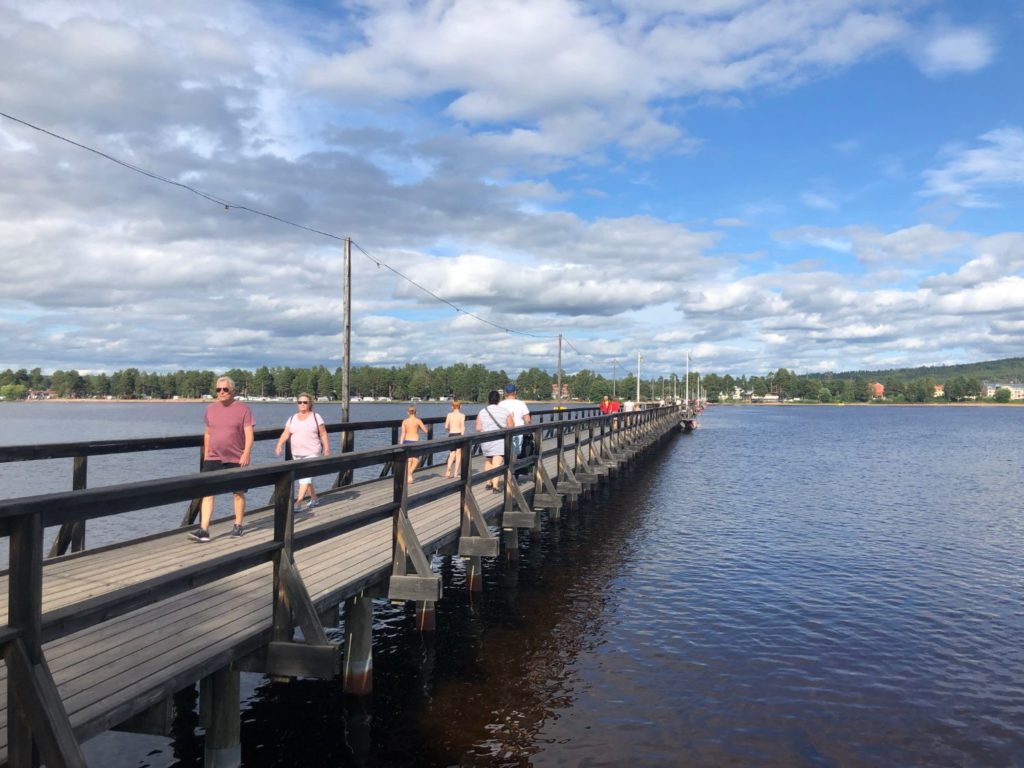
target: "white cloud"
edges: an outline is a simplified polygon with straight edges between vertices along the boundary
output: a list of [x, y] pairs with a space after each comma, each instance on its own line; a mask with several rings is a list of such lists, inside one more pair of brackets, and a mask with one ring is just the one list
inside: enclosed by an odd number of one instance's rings
[[805, 192], [801, 194], [801, 201], [808, 207], [815, 209], [833, 211], [837, 209], [838, 205], [832, 200], [824, 195], [813, 192]]
[[996, 204], [984, 196], [986, 192], [995, 188], [1024, 186], [1024, 130], [1014, 125], [989, 131], [979, 137], [980, 146], [969, 148], [958, 146], [947, 147], [943, 153], [948, 159], [942, 167], [924, 171], [925, 187], [921, 194], [929, 196], [945, 196], [957, 199], [964, 207], [983, 207]]
[[948, 29], [942, 28], [925, 38], [916, 54], [918, 65], [924, 73], [930, 77], [939, 77], [956, 73], [971, 73], [988, 66], [995, 57], [996, 49], [988, 33], [982, 29], [972, 28]]
[[[697, 179], [704, 154], [728, 154], [721, 136], [690, 133], [725, 107], [748, 141], [764, 141], [742, 110], [907, 43], [918, 9], [887, 0], [715, 0], [585, 3], [572, 0], [351, 2], [287, 7], [225, 0], [211, 16], [208, 3], [179, 0], [172, 15], [160, 6], [117, 1], [16, 3], [0, 0], [0, 101], [6, 109], [154, 172], [318, 230], [354, 237], [355, 360], [379, 364], [475, 362], [508, 369], [553, 363], [555, 334], [562, 329], [589, 358], [566, 364], [593, 368], [641, 351], [667, 370], [690, 347], [708, 370], [835, 367], [876, 354], [925, 362], [950, 356], [948, 336], [971, 339], [977, 355], [1007, 349], [1022, 312], [1012, 299], [1022, 271], [1021, 233], [991, 228], [989, 237], [932, 223], [875, 224], [850, 193], [834, 193], [829, 168], [793, 208], [791, 187], [751, 188], [748, 177]], [[0, 297], [5, 365], [97, 369], [339, 364], [341, 243], [240, 210], [223, 208], [6, 121], [0, 123], [0, 249], [7, 255]], [[1001, 191], [1020, 186], [1021, 129], [1010, 126], [983, 135], [973, 148], [950, 148], [925, 176], [925, 191], [976, 204], [1007, 200]], [[870, 130], [846, 125], [820, 142], [829, 161], [848, 163], [831, 149], [869, 159]], [[930, 35], [930, 60], [961, 72], [972, 67], [969, 44]], [[458, 313], [364, 256], [360, 248], [465, 310]], [[911, 173], [917, 147], [892, 149], [901, 177]], [[478, 322], [469, 312], [506, 327], [540, 332], [546, 339], [517, 336]], [[677, 186], [656, 165], [682, 154]], [[765, 219], [789, 228], [770, 239]]]

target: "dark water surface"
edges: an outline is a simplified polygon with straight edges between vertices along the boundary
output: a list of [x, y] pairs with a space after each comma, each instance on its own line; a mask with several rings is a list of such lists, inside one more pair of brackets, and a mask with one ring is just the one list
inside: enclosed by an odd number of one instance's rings
[[[381, 603], [376, 611], [374, 693], [365, 703], [344, 698], [339, 683], [308, 681], [276, 685], [257, 675], [243, 674], [243, 759], [246, 766], [534, 765], [539, 766], [1011, 766], [1024, 765], [1024, 520], [1021, 502], [1024, 408], [718, 407], [706, 412], [696, 434], [670, 436], [661, 451], [629, 468], [591, 501], [534, 537], [524, 531], [518, 567], [499, 560], [486, 563], [484, 593], [468, 596], [459, 559], [435, 560], [446, 581], [434, 636], [417, 633], [410, 610]], [[192, 714], [179, 716], [174, 739], [106, 733], [85, 745], [90, 763], [118, 766], [200, 765], [203, 739]]]

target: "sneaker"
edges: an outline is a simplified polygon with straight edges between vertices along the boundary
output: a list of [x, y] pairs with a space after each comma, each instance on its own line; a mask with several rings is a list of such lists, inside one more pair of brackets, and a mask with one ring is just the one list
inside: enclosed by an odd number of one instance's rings
[[196, 542], [205, 543], [210, 541], [210, 535], [207, 529], [200, 528], [187, 534], [189, 538]]
[[318, 499], [311, 499], [304, 509], [309, 510], [315, 507], [319, 506], [320, 503]]
[[237, 538], [243, 536], [244, 532], [243, 526], [235, 524], [232, 528], [232, 530], [230, 535]]

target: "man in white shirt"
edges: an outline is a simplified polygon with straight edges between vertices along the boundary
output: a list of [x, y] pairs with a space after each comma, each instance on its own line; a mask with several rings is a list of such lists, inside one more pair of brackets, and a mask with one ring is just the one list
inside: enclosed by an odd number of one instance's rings
[[[517, 398], [517, 389], [515, 383], [509, 383], [504, 387], [505, 397], [503, 405], [508, 412], [512, 414], [515, 428], [531, 424], [531, 416], [528, 406], [522, 401]], [[523, 435], [516, 435], [513, 439], [513, 458], [519, 457], [523, 441]]]

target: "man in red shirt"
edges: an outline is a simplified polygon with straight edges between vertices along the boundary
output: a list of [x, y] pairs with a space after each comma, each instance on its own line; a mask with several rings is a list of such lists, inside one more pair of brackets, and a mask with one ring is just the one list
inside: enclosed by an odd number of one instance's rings
[[[212, 471], [249, 465], [251, 452], [254, 441], [254, 419], [248, 406], [234, 399], [235, 387], [233, 380], [227, 377], [220, 377], [216, 383], [217, 402], [210, 404], [206, 410], [205, 421], [202, 472]], [[209, 527], [214, 507], [214, 496], [202, 498], [200, 517], [200, 529], [187, 535], [195, 541], [203, 543], [210, 541]], [[234, 523], [231, 535], [238, 538], [244, 534], [245, 489], [234, 492]]]
[[612, 411], [611, 409], [612, 405], [609, 399], [609, 396], [605, 395], [599, 405], [600, 410], [603, 415], [609, 415]]

